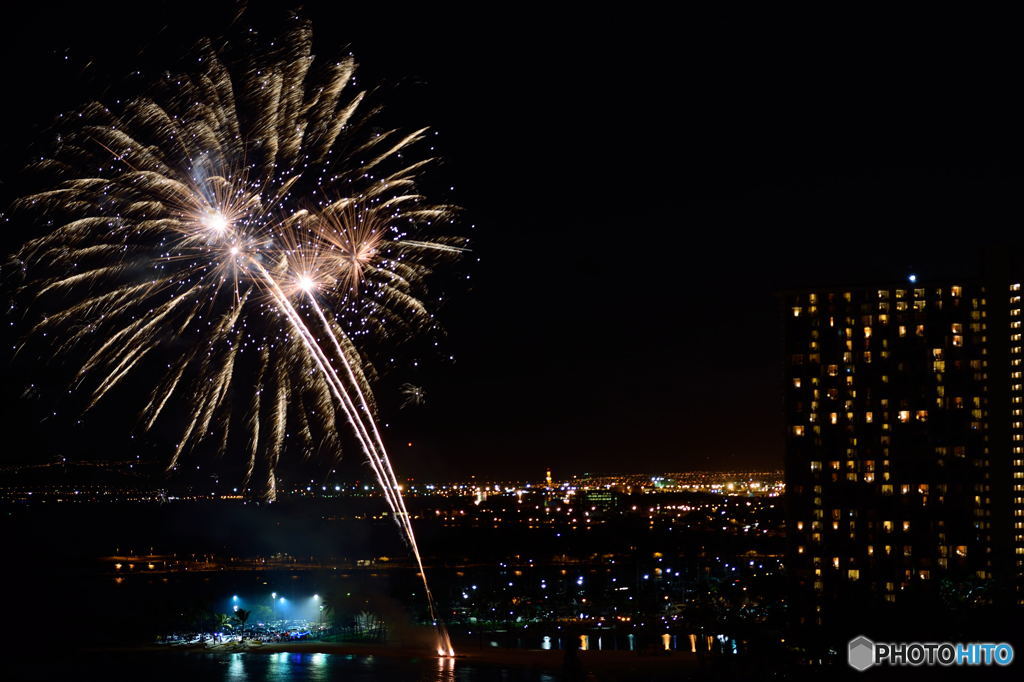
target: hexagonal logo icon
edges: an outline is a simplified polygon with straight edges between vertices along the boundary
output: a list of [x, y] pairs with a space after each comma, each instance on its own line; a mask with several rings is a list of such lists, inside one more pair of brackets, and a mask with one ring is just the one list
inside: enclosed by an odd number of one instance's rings
[[873, 665], [874, 661], [874, 642], [863, 636], [859, 636], [849, 642], [848, 649], [848, 662], [851, 667], [859, 671], [864, 671]]

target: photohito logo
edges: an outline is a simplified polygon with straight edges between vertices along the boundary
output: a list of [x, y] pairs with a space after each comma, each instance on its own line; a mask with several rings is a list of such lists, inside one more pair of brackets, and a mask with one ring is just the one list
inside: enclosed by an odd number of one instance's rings
[[1013, 647], [1006, 643], [959, 643], [941, 642], [876, 643], [864, 636], [858, 636], [850, 641], [848, 647], [848, 664], [860, 672], [876, 665], [910, 666], [931, 665], [949, 666], [953, 665], [986, 666], [994, 665], [1005, 666], [1013, 662], [1014, 652]]

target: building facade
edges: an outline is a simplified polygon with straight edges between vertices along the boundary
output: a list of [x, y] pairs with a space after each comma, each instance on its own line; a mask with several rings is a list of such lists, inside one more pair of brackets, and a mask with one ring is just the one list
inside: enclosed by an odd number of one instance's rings
[[795, 610], [805, 625], [827, 623], [831, 603], [850, 593], [895, 604], [906, 594], [919, 593], [938, 580], [997, 582], [1016, 592], [1017, 603], [1024, 603], [1020, 580], [1024, 563], [1024, 363], [1020, 283], [915, 283], [796, 292], [785, 295], [787, 531], [790, 539], [790, 572], [797, 582]]

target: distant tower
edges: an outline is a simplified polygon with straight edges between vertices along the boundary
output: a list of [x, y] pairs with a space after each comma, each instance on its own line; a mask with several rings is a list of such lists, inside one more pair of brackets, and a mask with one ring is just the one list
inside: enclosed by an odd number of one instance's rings
[[548, 488], [552, 488], [552, 473], [550, 468], [549, 468], [547, 469], [546, 470], [546, 484]]

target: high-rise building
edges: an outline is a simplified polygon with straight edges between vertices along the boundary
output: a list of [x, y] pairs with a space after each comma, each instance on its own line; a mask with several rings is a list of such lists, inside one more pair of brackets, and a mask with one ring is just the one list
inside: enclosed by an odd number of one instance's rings
[[853, 593], [896, 603], [907, 594], [920, 593], [941, 580], [995, 582], [1015, 591], [1018, 604], [1024, 603], [1021, 580], [1024, 569], [1024, 353], [1021, 284], [1009, 281], [922, 283], [914, 280], [905, 284], [795, 292], [784, 295], [786, 323], [787, 515], [791, 573], [798, 581], [795, 610], [806, 625], [828, 623], [830, 604]]

